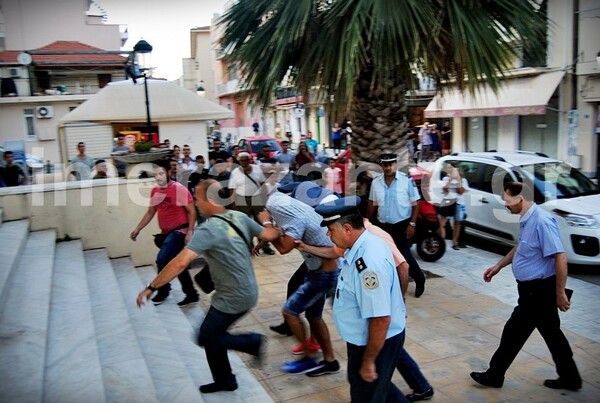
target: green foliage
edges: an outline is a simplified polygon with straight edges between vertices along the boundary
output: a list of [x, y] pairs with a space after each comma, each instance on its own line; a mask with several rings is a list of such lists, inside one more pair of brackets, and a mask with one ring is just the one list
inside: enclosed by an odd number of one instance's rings
[[335, 96], [335, 109], [341, 114], [349, 109], [358, 89], [357, 77], [369, 77], [370, 92], [391, 98], [398, 97], [392, 92], [399, 84], [408, 89], [416, 87], [416, 75], [432, 76], [439, 84], [450, 81], [474, 93], [477, 81], [486, 80], [494, 89], [498, 87], [503, 70], [509, 67], [521, 48], [527, 49], [528, 54], [543, 54], [544, 42], [538, 39], [545, 36], [546, 22], [537, 2], [530, 0], [257, 0], [236, 1], [220, 21], [224, 30], [221, 45], [227, 59], [238, 64], [242, 73], [246, 90], [264, 106], [270, 105], [277, 86], [295, 86], [301, 94], [318, 93]]
[[134, 143], [134, 150], [137, 152], [148, 152], [154, 145], [153, 141], [150, 141], [142, 142], [139, 141]]

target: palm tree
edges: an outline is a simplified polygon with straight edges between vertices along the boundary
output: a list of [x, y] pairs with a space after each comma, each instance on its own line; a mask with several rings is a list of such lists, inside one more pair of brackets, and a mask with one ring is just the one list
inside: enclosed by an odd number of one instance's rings
[[334, 95], [333, 111], [336, 116], [349, 115], [353, 123], [352, 151], [355, 161], [373, 161], [383, 152], [401, 153], [405, 148], [404, 135], [407, 127], [405, 93], [416, 87], [416, 75], [434, 78], [440, 91], [443, 83], [452, 83], [462, 89], [475, 92], [477, 82], [484, 80], [497, 90], [503, 71], [508, 69], [521, 48], [526, 48], [529, 55], [544, 54], [543, 42], [535, 39], [545, 36], [546, 22], [543, 13], [539, 12], [541, 0], [245, 0], [239, 0], [225, 13], [220, 23], [224, 28], [221, 44], [229, 60], [236, 63], [245, 77], [246, 91], [264, 106], [270, 105], [274, 91], [284, 81], [296, 87], [301, 94]]

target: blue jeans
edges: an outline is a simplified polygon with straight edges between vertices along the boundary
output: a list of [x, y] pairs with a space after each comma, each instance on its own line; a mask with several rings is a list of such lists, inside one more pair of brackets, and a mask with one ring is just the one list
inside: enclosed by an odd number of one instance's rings
[[[176, 257], [185, 246], [185, 234], [178, 231], [172, 231], [165, 239], [160, 249], [156, 259], [158, 274], [162, 271], [172, 259]], [[188, 296], [197, 296], [197, 292], [194, 286], [190, 275], [187, 268], [177, 276], [181, 284], [183, 292]], [[169, 294], [171, 288], [171, 284], [167, 284], [159, 288], [158, 293], [163, 295], [165, 294]]]
[[211, 306], [208, 311], [200, 329], [198, 340], [198, 344], [205, 348], [207, 360], [215, 383], [223, 385], [230, 385], [236, 382], [235, 375], [233, 375], [227, 354], [227, 350], [232, 350], [244, 352], [255, 356], [259, 355], [260, 346], [262, 341], [262, 336], [257, 333], [230, 334], [227, 331], [236, 321], [245, 315], [248, 311], [236, 314], [229, 314], [221, 311]]
[[350, 387], [351, 402], [361, 403], [398, 402], [408, 402], [405, 397], [400, 391], [391, 381], [394, 370], [398, 362], [398, 357], [403, 345], [405, 336], [405, 331], [386, 340], [375, 361], [376, 369], [378, 376], [377, 380], [373, 382], [367, 382], [361, 378], [359, 373], [362, 363], [364, 351], [366, 346], [358, 346], [347, 342], [347, 349], [348, 361], [347, 374]]
[[410, 388], [416, 393], [423, 393], [429, 390], [431, 386], [420, 370], [418, 365], [403, 347], [402, 347], [396, 367]]
[[306, 312], [305, 314], [307, 319], [321, 319], [325, 300], [330, 289], [336, 286], [339, 271], [307, 270], [303, 283], [296, 289], [286, 302], [283, 309], [288, 313], [295, 316], [299, 316], [302, 312]]

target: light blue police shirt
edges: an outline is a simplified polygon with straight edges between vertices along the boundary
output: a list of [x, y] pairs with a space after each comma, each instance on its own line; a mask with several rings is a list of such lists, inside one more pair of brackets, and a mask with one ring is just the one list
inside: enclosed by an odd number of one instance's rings
[[412, 214], [412, 206], [420, 197], [416, 186], [413, 180], [404, 173], [400, 172], [396, 172], [396, 176], [389, 187], [385, 182], [384, 173], [373, 180], [370, 192], [369, 199], [377, 208], [377, 218], [381, 223], [394, 224], [410, 218]]
[[535, 204], [530, 208], [520, 220], [520, 232], [517, 249], [513, 258], [512, 265], [513, 274], [518, 281], [526, 281], [546, 278], [555, 275], [555, 263], [554, 254], [564, 252], [559, 231], [555, 219], [546, 211]]
[[381, 239], [365, 230], [350, 249], [345, 252], [342, 266], [334, 298], [333, 314], [335, 325], [343, 340], [355, 345], [366, 346], [368, 339], [369, 318], [391, 316], [391, 321], [387, 332], [386, 339], [401, 333], [405, 327], [406, 310], [399, 281], [392, 254], [387, 244]]

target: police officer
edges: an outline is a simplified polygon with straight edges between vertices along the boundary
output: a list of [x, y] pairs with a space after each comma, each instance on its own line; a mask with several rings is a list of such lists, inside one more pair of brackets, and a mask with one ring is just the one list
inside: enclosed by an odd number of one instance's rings
[[357, 210], [361, 199], [353, 196], [318, 205], [315, 210], [324, 217], [321, 225], [328, 227], [328, 235], [338, 247], [346, 250], [334, 298], [333, 317], [338, 332], [347, 343], [348, 366], [347, 370], [352, 402], [362, 402], [407, 401], [391, 380], [405, 337], [405, 320], [406, 312], [399, 280], [391, 251], [384, 241], [365, 230], [362, 217]]
[[565, 313], [570, 307], [570, 302], [565, 289], [567, 274], [567, 261], [556, 221], [549, 213], [536, 205], [533, 201], [533, 192], [530, 186], [517, 182], [508, 182], [504, 188], [504, 196], [505, 204], [512, 214], [520, 215], [520, 234], [518, 244], [502, 259], [484, 272], [483, 279], [488, 283], [504, 267], [512, 263], [512, 270], [518, 284], [518, 303], [503, 330], [499, 346], [491, 359], [489, 369], [484, 372], [471, 372], [471, 377], [481, 385], [498, 388], [503, 386], [505, 373], [533, 331], [536, 327], [544, 339], [551, 353], [559, 378], [545, 380], [544, 386], [555, 389], [579, 390], [582, 386], [582, 381], [573, 357], [573, 353], [566, 338], [561, 330], [557, 308]]
[[396, 245], [409, 264], [409, 274], [416, 283], [415, 296], [419, 297], [423, 294], [425, 287], [425, 276], [419, 265], [410, 252], [411, 240], [415, 233], [416, 221], [419, 211], [417, 202], [420, 198], [417, 188], [413, 180], [405, 173], [397, 171], [397, 154], [382, 154], [379, 160], [383, 170], [383, 174], [374, 179], [371, 186], [367, 211], [366, 215], [374, 224], [389, 233], [392, 237]]

